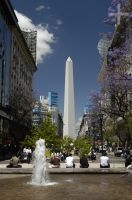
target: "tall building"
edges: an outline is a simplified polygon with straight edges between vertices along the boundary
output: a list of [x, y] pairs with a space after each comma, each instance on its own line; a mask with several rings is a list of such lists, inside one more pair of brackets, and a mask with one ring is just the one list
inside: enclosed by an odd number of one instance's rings
[[[17, 144], [22, 141], [25, 136], [29, 131], [31, 124], [31, 116], [33, 96], [32, 91], [33, 91], [32, 84], [34, 74], [37, 69], [36, 64], [25, 40], [18, 24], [18, 20], [15, 14], [11, 4], [9, 0], [1, 0], [0, 3], [0, 147], [8, 144], [12, 145]], [[0, 150], [0, 158], [1, 156], [1, 148]]]
[[53, 106], [58, 107], [58, 93], [53, 91], [49, 91], [51, 92], [48, 92], [48, 103], [50, 107], [55, 107]]
[[37, 38], [37, 31], [22, 31], [24, 37], [27, 43], [29, 50], [30, 50], [35, 61], [36, 63], [36, 52]]
[[51, 91], [53, 92], [48, 92], [48, 97], [46, 96], [40, 96], [40, 100], [36, 102], [32, 111], [32, 121], [33, 125], [38, 126], [38, 128], [43, 121], [44, 121], [47, 116], [48, 111], [51, 115], [51, 119], [52, 123], [56, 125], [57, 129], [57, 130], [56, 134], [62, 137], [63, 133], [63, 122], [61, 113], [59, 112], [58, 105], [58, 93]]
[[63, 129], [63, 137], [68, 137], [75, 138], [75, 119], [74, 96], [74, 89], [73, 72], [73, 63], [70, 57], [66, 60], [65, 77], [65, 86], [64, 103], [64, 108]]

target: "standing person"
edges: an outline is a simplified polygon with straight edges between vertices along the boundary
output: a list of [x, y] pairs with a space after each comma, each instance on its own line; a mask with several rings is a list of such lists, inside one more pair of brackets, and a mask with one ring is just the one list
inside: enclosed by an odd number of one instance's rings
[[100, 168], [110, 168], [110, 164], [109, 157], [108, 157], [106, 152], [103, 152], [101, 157], [100, 158]]
[[23, 153], [25, 153], [26, 155], [27, 151], [27, 147], [24, 147], [23, 149]]
[[32, 151], [30, 147], [28, 147], [26, 152], [27, 154], [27, 163], [29, 164], [31, 162], [32, 156]]
[[71, 153], [68, 153], [70, 154], [66, 157], [65, 161], [66, 165], [66, 168], [75, 168], [74, 158], [73, 157]]
[[86, 156], [84, 155], [83, 154], [80, 158], [80, 168], [88, 168], [89, 166], [88, 160]]

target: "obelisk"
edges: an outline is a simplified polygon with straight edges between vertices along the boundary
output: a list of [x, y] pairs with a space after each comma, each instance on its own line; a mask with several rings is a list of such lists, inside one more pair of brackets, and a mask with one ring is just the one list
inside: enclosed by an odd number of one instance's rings
[[68, 57], [67, 61], [66, 59], [65, 74], [65, 83], [64, 100], [64, 109], [63, 126], [63, 139], [66, 135], [66, 137], [70, 137], [74, 139], [75, 137], [75, 112], [74, 95], [74, 88], [73, 71], [73, 63], [70, 57]]

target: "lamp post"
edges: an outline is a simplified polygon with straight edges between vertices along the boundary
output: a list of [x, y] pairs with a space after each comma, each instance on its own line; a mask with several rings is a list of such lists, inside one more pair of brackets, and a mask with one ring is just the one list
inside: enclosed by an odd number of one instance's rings
[[103, 114], [101, 112], [99, 115], [99, 121], [100, 119], [99, 124], [100, 128], [101, 142], [102, 152], [103, 154], [103, 132], [102, 128], [103, 124]]

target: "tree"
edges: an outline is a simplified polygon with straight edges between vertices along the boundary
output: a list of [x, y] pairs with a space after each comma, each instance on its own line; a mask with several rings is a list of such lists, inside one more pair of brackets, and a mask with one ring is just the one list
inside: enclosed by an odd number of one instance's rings
[[71, 152], [72, 148], [73, 150], [74, 141], [71, 137], [67, 137], [65, 136], [62, 140], [62, 144], [61, 147], [62, 145], [62, 150], [65, 149], [66, 151]]
[[[116, 122], [117, 129], [116, 133], [122, 143], [125, 144], [126, 141], [127, 145], [131, 139], [132, 142], [132, 132], [131, 132], [127, 122], [128, 117], [130, 117], [131, 109], [132, 82], [131, 67], [132, 62], [131, 61], [131, 47], [132, 37], [130, 33], [131, 27], [132, 2], [132, 1], [128, 0], [112, 0], [112, 6], [108, 9], [109, 15], [108, 21], [112, 23], [116, 24], [115, 32], [114, 32], [110, 47], [108, 48], [107, 57], [107, 63], [102, 83], [102, 92], [104, 93], [103, 102], [105, 102], [103, 105], [103, 111], [111, 118]], [[119, 5], [122, 13], [118, 13], [117, 12], [117, 5]], [[120, 20], [117, 24], [117, 14], [118, 14]], [[122, 14], [126, 12], [128, 14]], [[119, 123], [119, 118], [121, 120]], [[121, 14], [121, 18], [120, 18], [120, 14]]]
[[91, 105], [91, 109], [89, 110], [91, 118], [90, 120], [91, 122], [95, 122], [96, 131], [100, 133], [99, 138], [103, 149], [104, 140], [106, 132], [106, 128], [109, 128], [107, 127], [106, 126], [106, 121], [108, 117], [107, 114], [104, 109], [105, 103], [103, 94], [100, 92], [91, 94], [89, 101], [90, 101]]
[[51, 115], [48, 113], [45, 119], [41, 124], [40, 127], [37, 127], [33, 126], [32, 129], [31, 134], [26, 136], [24, 140], [23, 145], [34, 147], [36, 141], [41, 138], [44, 139], [45, 139], [46, 147], [50, 149], [52, 150], [50, 151], [59, 151], [61, 147], [62, 139], [57, 135], [56, 134], [57, 127], [52, 123], [51, 119]]
[[78, 149], [80, 155], [88, 155], [88, 154], [90, 150], [91, 145], [89, 140], [87, 139], [89, 138], [87, 138], [83, 136], [84, 137], [79, 137], [74, 141], [74, 145], [76, 149]]

